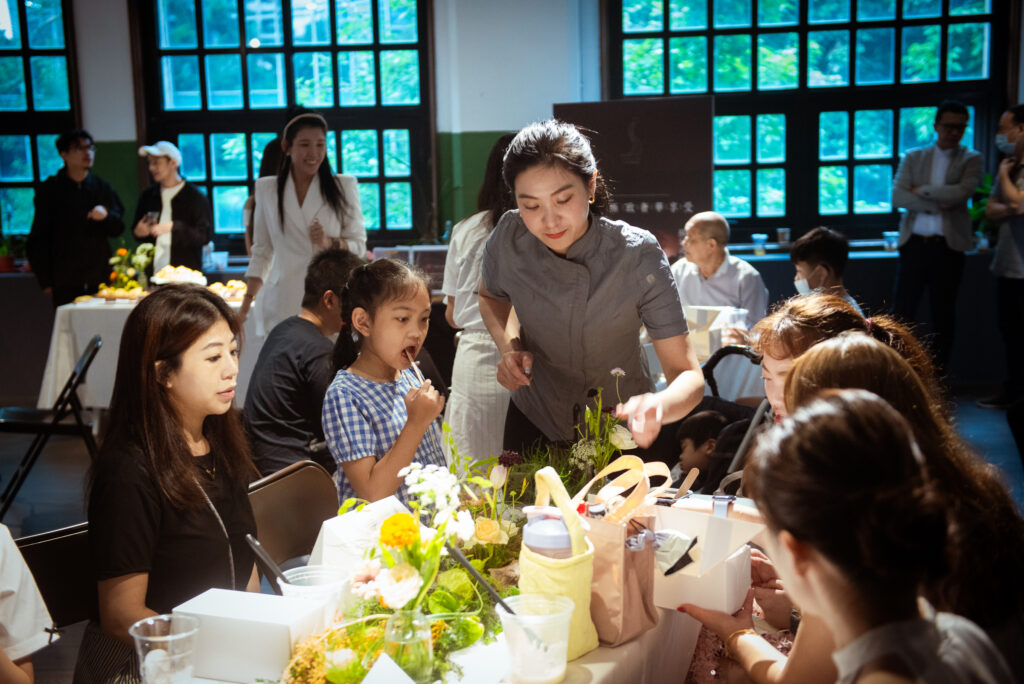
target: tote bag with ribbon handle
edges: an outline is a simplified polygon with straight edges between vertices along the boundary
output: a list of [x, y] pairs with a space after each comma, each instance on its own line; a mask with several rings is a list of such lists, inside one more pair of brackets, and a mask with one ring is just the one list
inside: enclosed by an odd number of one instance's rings
[[[591, 615], [603, 646], [617, 646], [634, 638], [657, 625], [660, 614], [653, 597], [655, 557], [653, 545], [646, 544], [636, 550], [627, 548], [626, 538], [654, 528], [654, 514], [644, 507], [671, 484], [670, 472], [665, 464], [660, 462], [644, 463], [638, 456], [624, 455], [614, 461], [596, 475], [574, 498], [574, 505], [583, 502], [593, 485], [602, 478], [620, 473], [595, 495], [596, 502], [605, 504], [608, 512], [604, 518], [589, 519], [588, 539], [594, 547], [595, 560], [591, 597]], [[665, 482], [651, 491], [650, 477], [662, 476]], [[632, 491], [626, 497], [621, 494], [631, 487]]]
[[573, 556], [561, 559], [551, 558], [534, 552], [523, 544], [520, 555], [520, 573], [519, 590], [524, 593], [544, 593], [561, 595], [570, 598], [575, 605], [571, 619], [567, 659], [571, 661], [589, 652], [598, 646], [598, 636], [591, 618], [591, 584], [594, 568], [594, 549], [586, 537], [580, 517], [573, 507], [563, 484], [556, 471], [549, 466], [538, 471], [535, 476], [537, 496], [536, 504], [540, 506], [548, 505], [550, 498], [561, 511], [570, 535]]

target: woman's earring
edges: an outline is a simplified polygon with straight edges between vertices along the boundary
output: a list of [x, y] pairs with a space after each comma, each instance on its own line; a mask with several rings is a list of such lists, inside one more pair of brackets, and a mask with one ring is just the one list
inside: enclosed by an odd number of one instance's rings
[[593, 196], [590, 196], [588, 202], [589, 204], [593, 204], [595, 201], [595, 196], [591, 195]]

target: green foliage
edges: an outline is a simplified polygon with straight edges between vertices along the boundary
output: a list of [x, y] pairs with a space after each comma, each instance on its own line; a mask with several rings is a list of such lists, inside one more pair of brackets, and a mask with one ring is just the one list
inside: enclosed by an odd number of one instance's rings
[[27, 109], [26, 89], [23, 68], [22, 57], [14, 56], [12, 57], [0, 57], [0, 110], [6, 111], [23, 110]]
[[902, 39], [901, 81], [905, 83], [920, 82], [932, 82], [939, 81], [940, 27], [935, 24], [925, 26], [909, 26], [904, 28]]
[[751, 185], [750, 170], [714, 170], [713, 175], [713, 204], [714, 210], [728, 217], [745, 217], [751, 215]]
[[622, 3], [622, 25], [624, 33], [651, 31], [660, 31], [663, 27], [663, 2], [659, 0], [633, 0]]
[[975, 191], [974, 197], [969, 208], [970, 216], [976, 232], [982, 234], [987, 234], [991, 237], [998, 234], [998, 223], [987, 220], [985, 213], [992, 192], [994, 181], [992, 174], [986, 173], [980, 185]]
[[385, 105], [416, 105], [420, 104], [419, 54], [417, 50], [388, 50], [380, 52], [381, 66], [381, 102]]
[[890, 28], [858, 30], [856, 36], [856, 68], [855, 81], [857, 85], [887, 84], [894, 82], [894, 29]]
[[848, 213], [848, 169], [844, 166], [821, 166], [819, 170], [818, 182], [819, 214], [843, 214]]
[[887, 158], [892, 156], [893, 152], [892, 140], [893, 110], [861, 110], [854, 113], [854, 157], [859, 159], [880, 158]]
[[664, 78], [662, 57], [663, 53], [663, 41], [657, 37], [648, 39], [628, 39], [623, 41], [623, 90], [626, 95], [653, 94], [662, 94], [664, 87]]
[[947, 59], [947, 76], [948, 80], [979, 79], [988, 77], [988, 62], [986, 58], [989, 50], [989, 25], [985, 23], [950, 24], [948, 32]]
[[812, 31], [808, 33], [808, 86], [815, 87], [844, 86], [849, 84], [849, 52], [850, 32], [845, 30], [834, 30], [830, 31]]
[[835, 112], [820, 112], [819, 117], [819, 160], [841, 160], [849, 157], [848, 139], [849, 113], [842, 111]]
[[732, 91], [751, 90], [751, 39], [749, 35], [717, 35], [714, 40], [714, 87], [716, 91]]
[[706, 47], [707, 39], [703, 36], [680, 38], [671, 38], [669, 42], [670, 56], [670, 91], [674, 94], [707, 92], [707, 68]]
[[690, 0], [669, 0], [670, 30], [699, 29], [706, 28], [708, 20], [707, 13], [707, 3]]
[[797, 23], [799, 18], [799, 6], [796, 0], [759, 0], [758, 5], [758, 25], [763, 26], [772, 26], [793, 25]]
[[809, 23], [840, 23], [849, 21], [850, 17], [850, 0], [809, 0], [808, 19]]
[[758, 88], [762, 90], [796, 88], [798, 84], [799, 66], [799, 37], [797, 33], [771, 33], [758, 36]]

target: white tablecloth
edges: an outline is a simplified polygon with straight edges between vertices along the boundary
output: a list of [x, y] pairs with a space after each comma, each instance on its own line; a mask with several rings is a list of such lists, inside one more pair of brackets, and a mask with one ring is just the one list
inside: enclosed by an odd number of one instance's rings
[[[63, 305], [57, 309], [45, 368], [37, 404], [39, 408], [51, 408], [92, 335], [99, 334], [103, 343], [79, 391], [79, 396], [84, 406], [102, 408], [109, 407], [114, 382], [121, 337], [125, 322], [135, 303], [126, 301], [109, 303], [94, 298], [90, 302]], [[245, 338], [240, 359], [235, 405], [240, 407], [243, 403], [249, 379], [264, 338], [255, 334], [250, 318], [244, 328]], [[240, 304], [235, 302], [228, 304], [237, 311]]]

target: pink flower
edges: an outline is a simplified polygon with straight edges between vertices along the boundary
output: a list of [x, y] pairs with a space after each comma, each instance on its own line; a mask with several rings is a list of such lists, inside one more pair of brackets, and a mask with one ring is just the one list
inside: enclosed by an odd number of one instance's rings
[[625, 371], [621, 368], [619, 367], [615, 367], [617, 368], [613, 368], [610, 372], [613, 376], [616, 376], [621, 377], [626, 375]]

